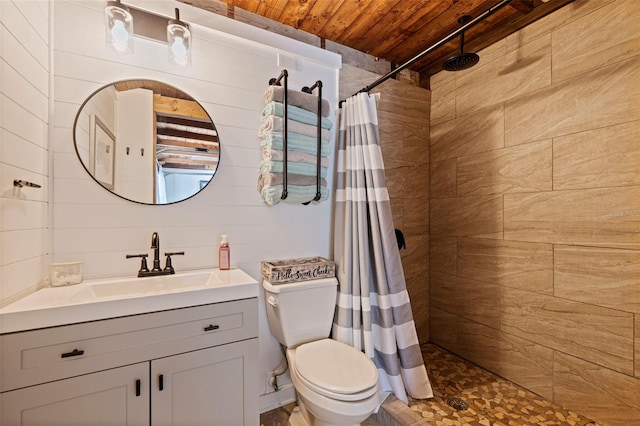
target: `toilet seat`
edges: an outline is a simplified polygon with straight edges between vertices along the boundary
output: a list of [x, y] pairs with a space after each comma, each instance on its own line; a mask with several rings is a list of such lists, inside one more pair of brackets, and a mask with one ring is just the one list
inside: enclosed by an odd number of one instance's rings
[[295, 362], [293, 366], [300, 381], [311, 390], [332, 399], [347, 401], [355, 401], [364, 399], [374, 395], [377, 391], [378, 375], [376, 367], [363, 353], [348, 345], [331, 339], [323, 339], [300, 345], [295, 351]]

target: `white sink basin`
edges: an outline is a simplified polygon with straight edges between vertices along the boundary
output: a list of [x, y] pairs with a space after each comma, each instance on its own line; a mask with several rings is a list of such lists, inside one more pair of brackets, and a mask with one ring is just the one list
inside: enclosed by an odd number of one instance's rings
[[222, 282], [215, 273], [200, 272], [202, 273], [188, 273], [176, 275], [170, 275], [140, 278], [125, 279], [121, 279], [103, 282], [99, 281], [86, 286], [76, 293], [70, 298], [69, 302], [74, 303], [81, 303], [85, 301], [91, 301], [109, 298], [117, 298], [150, 295], [154, 295], [163, 293], [184, 291], [220, 285]]
[[258, 296], [258, 282], [237, 267], [227, 270], [210, 269], [178, 273], [174, 275], [138, 278], [122, 278], [91, 280], [72, 286], [43, 288], [5, 307], [0, 310], [0, 333], [5, 333], [123, 316], [249, 298]]

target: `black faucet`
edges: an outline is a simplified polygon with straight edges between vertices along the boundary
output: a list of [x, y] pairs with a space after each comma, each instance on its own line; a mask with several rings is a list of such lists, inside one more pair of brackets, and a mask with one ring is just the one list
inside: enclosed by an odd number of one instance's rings
[[151, 272], [160, 272], [163, 270], [160, 266], [160, 258], [159, 260], [160, 252], [160, 244], [159, 237], [157, 232], [153, 232], [151, 242], [151, 246], [150, 248], [154, 250], [153, 267]]
[[160, 266], [160, 242], [158, 232], [153, 232], [151, 242], [151, 247], [154, 251], [153, 266], [151, 270], [148, 269], [146, 259], [148, 255], [144, 254], [126, 255], [126, 258], [141, 258], [141, 265], [138, 273], [138, 277], [142, 277], [164, 275], [175, 274], [171, 259], [171, 256], [176, 255], [184, 255], [184, 251], [176, 252], [171, 252], [165, 253], [166, 257], [166, 265], [163, 270]]

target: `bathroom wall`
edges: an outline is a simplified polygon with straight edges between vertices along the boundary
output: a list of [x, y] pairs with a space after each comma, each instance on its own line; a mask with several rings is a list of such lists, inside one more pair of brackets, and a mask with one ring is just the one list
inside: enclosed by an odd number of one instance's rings
[[[48, 167], [49, 79], [49, 2], [1, 1], [0, 6], [0, 165], [0, 305], [17, 298], [21, 295], [32, 291], [46, 279], [49, 244], [47, 231], [48, 223]], [[42, 188], [14, 188], [13, 183], [14, 179], [26, 180], [41, 185]]]
[[[407, 248], [400, 251], [404, 273], [419, 341], [429, 342], [429, 149], [430, 91], [391, 78], [370, 92], [380, 94], [380, 101], [378, 105], [380, 141], [384, 161], [386, 178], [393, 218], [394, 226], [404, 232]], [[343, 65], [340, 74], [340, 99], [346, 99], [354, 93], [378, 79], [380, 75], [355, 66]]]
[[[380, 135], [392, 212], [395, 227], [403, 231], [407, 242], [407, 248], [400, 251], [408, 292], [410, 296], [416, 328], [421, 342], [429, 342], [429, 271], [428, 267], [429, 233], [428, 224], [429, 194], [429, 143], [430, 91], [420, 87], [418, 74], [409, 70], [404, 70], [372, 91], [381, 94], [379, 109]], [[231, 7], [218, 0], [209, 0], [205, 3], [181, 0], [186, 3], [196, 3], [212, 12], [294, 39], [313, 46], [321, 46], [326, 50], [341, 54], [343, 65], [339, 73], [339, 99], [345, 99], [390, 71], [393, 65], [387, 61], [319, 37], [236, 7]]]
[[[283, 46], [301, 50], [286, 52], [283, 47], [271, 47], [198, 25], [194, 29], [193, 65], [186, 69], [167, 63], [166, 45], [137, 38], [135, 55], [119, 55], [104, 46], [101, 2], [61, 1], [55, 5], [55, 121], [53, 150], [54, 160], [54, 222], [53, 227], [54, 261], [83, 260], [86, 278], [134, 274], [138, 268], [137, 261], [125, 259], [124, 254], [149, 249], [151, 232], [159, 231], [163, 250], [185, 249], [188, 254], [175, 260], [176, 267], [183, 269], [214, 266], [217, 262], [217, 245], [221, 232], [230, 234], [234, 263], [258, 275], [259, 261], [272, 256], [319, 254], [327, 251], [330, 202], [308, 207], [282, 204], [272, 209], [264, 206], [256, 189], [260, 153], [257, 136], [263, 93], [270, 77], [279, 75], [278, 55], [294, 62], [289, 85], [295, 88], [322, 79], [325, 83], [325, 96], [336, 103], [336, 56], [266, 32]], [[221, 145], [220, 167], [212, 183], [197, 197], [182, 203], [166, 206], [147, 206], [125, 202], [97, 185], [82, 168], [74, 152], [72, 127], [76, 112], [84, 99], [101, 85], [126, 78], [148, 78], [161, 80], [184, 90], [200, 102], [212, 117], [220, 133]], [[260, 30], [180, 4], [183, 18], [196, 23], [209, 19], [216, 25], [223, 23], [269, 41]], [[156, 6], [159, 13], [172, 14], [172, 2], [141, 2], [141, 6]]]
[[[51, 261], [83, 261], [85, 279], [115, 276], [135, 276], [139, 262], [125, 259], [127, 253], [149, 252], [151, 233], [160, 233], [161, 251], [185, 250], [186, 254], [173, 260], [177, 271], [217, 266], [217, 248], [220, 233], [230, 234], [232, 263], [259, 280], [261, 260], [330, 254], [331, 201], [309, 206], [283, 204], [267, 208], [256, 191], [260, 153], [257, 135], [263, 103], [262, 96], [270, 78], [278, 75], [283, 67], [289, 68], [291, 88], [298, 89], [319, 79], [324, 82], [324, 95], [334, 108], [337, 103], [337, 80], [340, 56], [179, 3], [138, 1], [126, 2], [171, 17], [175, 6], [180, 7], [182, 19], [191, 23], [194, 36], [193, 65], [185, 69], [168, 63], [166, 45], [136, 38], [135, 54], [122, 56], [105, 48], [102, 1], [53, 1], [53, 64], [52, 135], [49, 146], [52, 159], [52, 188], [47, 185], [48, 56], [46, 46], [46, 8], [38, 15], [44, 4], [2, 2], [3, 83], [2, 152], [2, 282], [4, 293], [20, 291], [4, 283], [20, 282], [32, 287], [45, 278], [47, 234], [47, 193], [52, 194]], [[87, 175], [75, 154], [72, 127], [78, 109], [87, 96], [105, 84], [131, 78], [157, 79], [184, 90], [200, 102], [214, 120], [221, 139], [221, 163], [212, 183], [196, 196], [179, 204], [160, 206], [143, 205], [125, 201], [102, 188]], [[291, 387], [274, 394], [266, 379], [282, 360], [279, 346], [270, 334], [260, 292], [260, 379], [261, 409], [265, 410], [295, 397]], [[14, 176], [44, 184], [42, 190], [26, 189], [16, 194], [8, 184]], [[23, 8], [34, 16], [31, 22], [13, 17]], [[9, 23], [15, 28], [16, 37], [7, 37]]]
[[579, 0], [482, 51], [480, 64], [462, 73], [439, 73], [432, 78], [430, 208], [430, 303], [432, 341], [543, 396], [608, 425], [634, 425], [640, 417], [640, 34], [639, 30], [640, 8], [635, 0]]

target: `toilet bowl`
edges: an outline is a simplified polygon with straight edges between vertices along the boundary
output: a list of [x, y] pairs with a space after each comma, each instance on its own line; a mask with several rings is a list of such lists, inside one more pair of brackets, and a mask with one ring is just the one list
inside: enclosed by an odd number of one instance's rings
[[349, 426], [358, 425], [373, 413], [379, 403], [377, 370], [375, 366], [364, 354], [350, 346], [330, 339], [322, 339], [287, 350], [291, 379], [298, 395], [299, 412], [293, 414], [289, 424], [293, 426], [330, 426], [340, 425]]
[[275, 285], [263, 280], [268, 319], [272, 335], [287, 348], [286, 355], [292, 382], [298, 397], [298, 405], [288, 420], [291, 426], [356, 426], [372, 414], [379, 404], [378, 379], [377, 369], [371, 360], [358, 350], [348, 345], [328, 338], [335, 308], [337, 279], [322, 279]]

